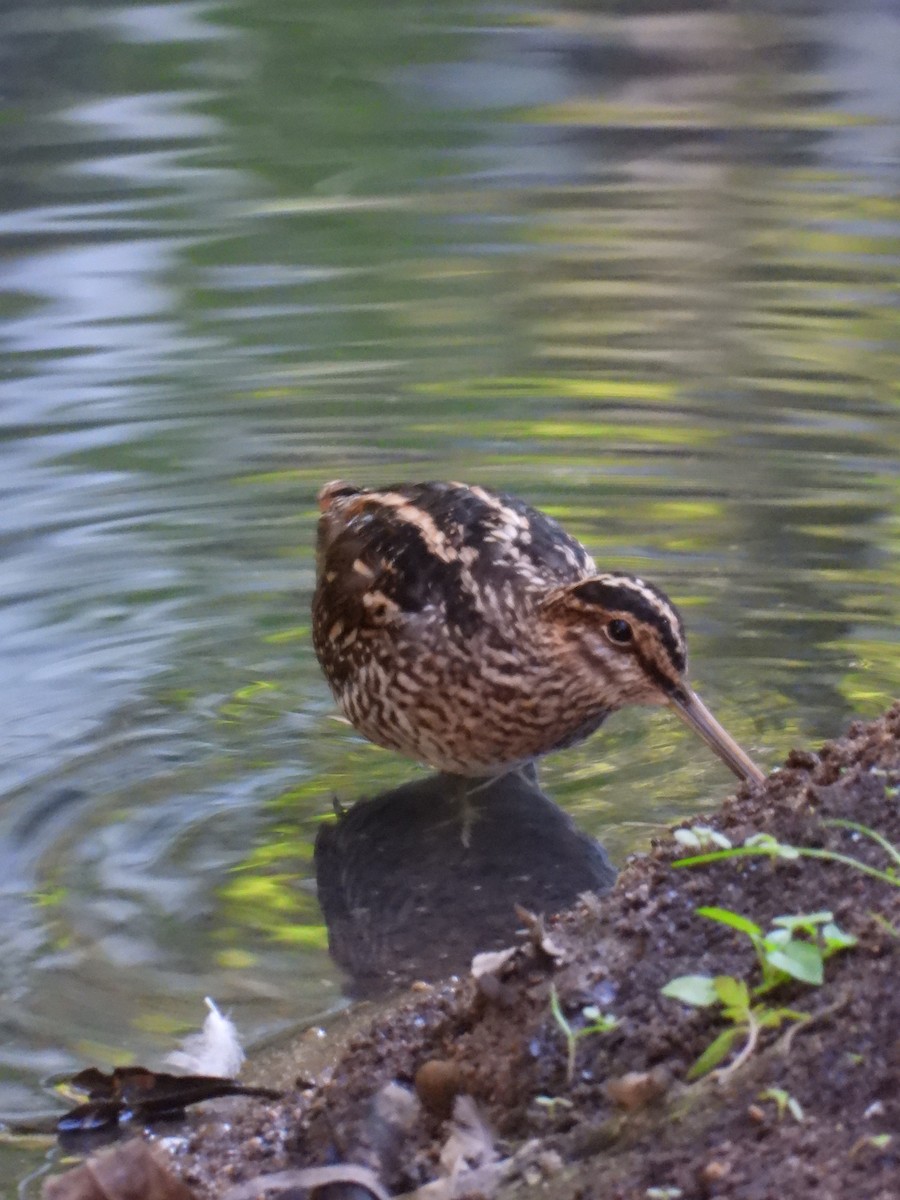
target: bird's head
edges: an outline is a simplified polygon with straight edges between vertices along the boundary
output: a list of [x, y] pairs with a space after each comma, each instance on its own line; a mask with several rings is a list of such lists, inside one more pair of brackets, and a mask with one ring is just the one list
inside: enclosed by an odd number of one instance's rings
[[552, 589], [540, 605], [539, 616], [545, 632], [570, 672], [580, 681], [582, 693], [591, 692], [597, 704], [609, 712], [629, 704], [668, 705], [741, 778], [761, 783], [766, 777], [712, 715], [686, 681], [687, 658], [683, 624], [678, 611], [661, 591], [634, 576], [609, 572]]

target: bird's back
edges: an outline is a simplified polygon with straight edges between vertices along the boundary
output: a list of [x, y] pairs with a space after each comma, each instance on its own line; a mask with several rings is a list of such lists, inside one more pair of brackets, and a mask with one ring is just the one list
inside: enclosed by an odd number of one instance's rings
[[465, 629], [480, 617], [481, 598], [499, 590], [514, 592], [522, 606], [552, 587], [590, 576], [596, 568], [584, 548], [553, 520], [513, 497], [457, 483], [398, 484], [384, 489], [360, 489], [344, 483], [332, 483], [319, 494], [322, 511], [319, 533], [319, 603], [336, 612], [345, 602], [358, 604], [361, 593], [378, 591], [403, 613], [419, 613], [429, 606], [444, 609], [447, 622]]

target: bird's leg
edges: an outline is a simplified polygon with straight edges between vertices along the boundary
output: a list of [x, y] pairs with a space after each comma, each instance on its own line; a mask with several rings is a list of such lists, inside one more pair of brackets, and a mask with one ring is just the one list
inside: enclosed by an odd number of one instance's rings
[[537, 772], [534, 760], [529, 760], [515, 767], [491, 776], [469, 782], [469, 786], [467, 790], [467, 795], [473, 795], [487, 788], [508, 775], [516, 775], [526, 783], [533, 784], [537, 782]]
[[479, 792], [492, 785], [499, 776], [493, 776], [479, 779], [462, 776], [456, 776], [457, 797], [460, 805], [461, 829], [461, 840], [464, 847], [468, 850], [471, 844], [472, 830], [477, 819], [476, 806], [471, 802], [473, 797]]
[[532, 786], [537, 783], [537, 774], [535, 762], [531, 760], [507, 771], [480, 779], [471, 779], [467, 777], [457, 777], [459, 790], [458, 794], [461, 806], [462, 831], [461, 836], [462, 843], [467, 850], [470, 846], [472, 829], [477, 818], [477, 814], [471, 802], [472, 797], [490, 787], [508, 775], [516, 775], [527, 785]]
[[485, 786], [490, 780], [483, 781], [473, 784], [469, 778], [462, 776], [456, 776], [456, 783], [457, 798], [460, 805], [461, 831], [461, 843], [467, 851], [470, 847], [472, 830], [477, 816], [470, 801], [470, 796], [481, 787]]

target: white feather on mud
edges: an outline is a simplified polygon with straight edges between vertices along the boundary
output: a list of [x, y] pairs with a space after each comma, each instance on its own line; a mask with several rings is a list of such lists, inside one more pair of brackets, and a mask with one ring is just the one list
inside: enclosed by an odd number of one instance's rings
[[201, 1030], [188, 1036], [183, 1040], [181, 1048], [170, 1053], [166, 1060], [168, 1064], [192, 1074], [235, 1078], [239, 1073], [245, 1058], [235, 1025], [229, 1017], [221, 1013], [212, 999], [206, 996], [205, 1003], [209, 1011]]

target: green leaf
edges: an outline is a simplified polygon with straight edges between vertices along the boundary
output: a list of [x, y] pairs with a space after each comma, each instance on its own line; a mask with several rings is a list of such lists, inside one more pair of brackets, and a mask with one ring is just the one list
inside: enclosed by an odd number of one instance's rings
[[775, 926], [792, 931], [800, 928], [813, 934], [817, 927], [833, 920], [833, 914], [829, 911], [822, 911], [809, 914], [799, 914], [788, 916], [783, 916], [775, 918], [772, 923]]
[[794, 940], [781, 949], [767, 951], [766, 958], [771, 966], [798, 980], [813, 985], [819, 985], [823, 982], [824, 974], [822, 954], [818, 947], [804, 941]]
[[867, 1140], [874, 1148], [880, 1150], [888, 1148], [892, 1141], [892, 1135], [884, 1133], [870, 1136]]
[[551, 985], [550, 994], [550, 1007], [553, 1017], [564, 1036], [568, 1039], [574, 1038], [574, 1032], [561, 1007], [558, 994], [555, 985]]
[[770, 834], [760, 833], [747, 838], [744, 843], [745, 848], [752, 849], [759, 853], [768, 853], [776, 857], [792, 860], [800, 857], [800, 851], [795, 847], [780, 842]]
[[761, 928], [753, 922], [737, 913], [730, 910], [714, 906], [705, 906], [696, 909], [697, 914], [718, 922], [744, 933], [753, 939], [761, 936], [762, 932]]
[[608, 1013], [598, 1014], [596, 1019], [591, 1023], [579, 1030], [576, 1036], [580, 1037], [588, 1035], [609, 1032], [617, 1028], [620, 1023], [619, 1019], [612, 1014]]
[[672, 980], [661, 989], [662, 994], [694, 1007], [705, 1007], [715, 1004], [718, 998], [713, 978], [703, 975], [685, 975]]
[[833, 953], [839, 950], [856, 945], [858, 940], [854, 935], [842, 930], [836, 924], [830, 923], [822, 928], [821, 935], [829, 952]]
[[769, 1008], [762, 1005], [756, 1005], [753, 1010], [753, 1015], [757, 1025], [761, 1028], [777, 1028], [786, 1020], [790, 1019], [790, 1010], [779, 1008]]
[[730, 1009], [736, 1010], [738, 1016], [745, 1015], [749, 1007], [750, 1002], [749, 989], [744, 981], [730, 976], [717, 976], [713, 982], [715, 994], [723, 1005]]
[[762, 1100], [772, 1100], [776, 1103], [779, 1121], [787, 1111], [799, 1123], [804, 1122], [804, 1115], [801, 1105], [791, 1094], [784, 1089], [777, 1087], [770, 1087], [760, 1092], [758, 1098]]
[[788, 944], [792, 939], [792, 931], [785, 929], [775, 929], [766, 935], [764, 942], [765, 947], [780, 947]]
[[738, 1026], [732, 1026], [720, 1033], [692, 1065], [687, 1074], [689, 1081], [702, 1077], [721, 1063], [730, 1051], [735, 1041], [742, 1031]]

